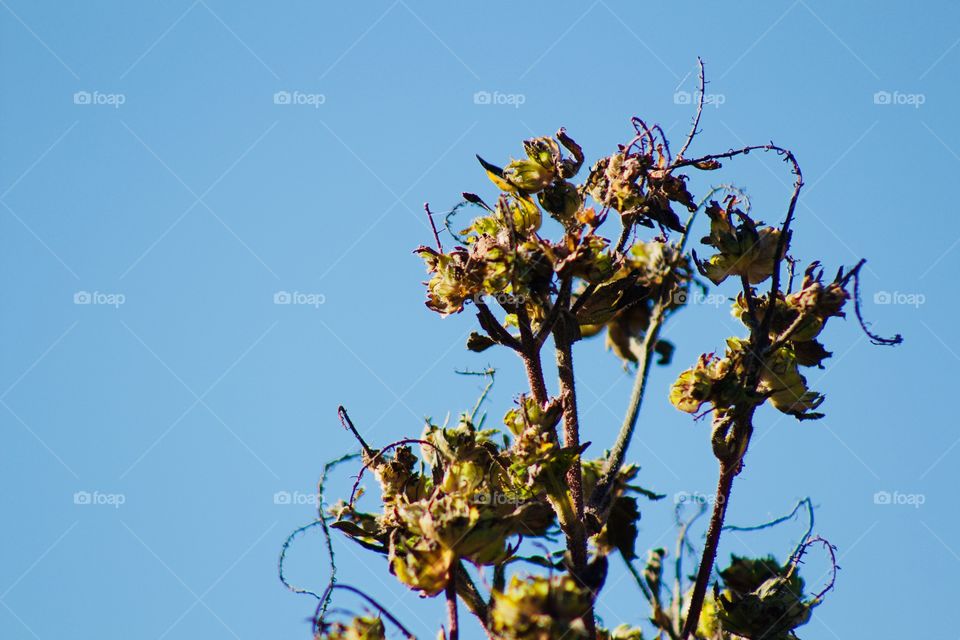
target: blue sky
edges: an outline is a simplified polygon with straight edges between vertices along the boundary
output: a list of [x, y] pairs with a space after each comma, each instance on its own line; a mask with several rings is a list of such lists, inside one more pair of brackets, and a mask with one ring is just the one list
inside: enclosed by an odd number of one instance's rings
[[[58, 3], [0, 0], [0, 285], [5, 303], [0, 306], [0, 475], [6, 524], [0, 531], [0, 633], [3, 638], [306, 638], [312, 602], [284, 591], [276, 578], [276, 558], [285, 535], [311, 518], [310, 492], [325, 461], [355, 447], [336, 421], [336, 406], [343, 403], [374, 445], [418, 434], [425, 414], [439, 418], [472, 406], [480, 383], [452, 371], [494, 365], [499, 372], [488, 409], [496, 421], [524, 385], [512, 354], [470, 354], [461, 346], [474, 321], [468, 314], [442, 320], [423, 306], [423, 266], [410, 251], [431, 238], [420, 208], [425, 200], [444, 211], [466, 190], [490, 190], [472, 154], [500, 162], [520, 153], [520, 139], [566, 127], [593, 161], [626, 137], [632, 114], [661, 124], [675, 141], [688, 129], [697, 54], [706, 60], [710, 99], [694, 153], [774, 141], [795, 151], [807, 179], [795, 226], [794, 256], [834, 268], [864, 258], [864, 312], [877, 332], [905, 334], [899, 349], [872, 347], [852, 320], [831, 322], [825, 337], [834, 357], [810, 382], [827, 396], [824, 421], [800, 424], [765, 409], [730, 507], [729, 522], [748, 525], [788, 511], [805, 495], [818, 504], [816, 530], [837, 545], [842, 570], [835, 590], [800, 635], [804, 638], [951, 637], [941, 614], [954, 606], [953, 576], [960, 568], [960, 522], [956, 510], [960, 435], [952, 405], [960, 363], [955, 276], [960, 263], [960, 226], [950, 203], [960, 162], [955, 80], [960, 66], [960, 6], [939, 0], [917, 8], [871, 2], [595, 3], [283, 2], [203, 1]], [[721, 348], [724, 336], [741, 333], [725, 308], [700, 303], [673, 317], [665, 333], [678, 347], [673, 365], [657, 369], [629, 458], [642, 464], [641, 482], [662, 493], [711, 493], [716, 479], [706, 426], [674, 410], [665, 399], [668, 384], [701, 353]], [[618, 427], [632, 378], [595, 340], [575, 346], [584, 436], [598, 455]], [[420, 600], [387, 574], [383, 560], [337, 539], [342, 578], [371, 592], [422, 637], [434, 637], [442, 602]], [[787, 169], [774, 158], [751, 155], [691, 184], [701, 193], [717, 180], [746, 188], [760, 220], [780, 219], [789, 194]], [[614, 567], [599, 614], [609, 623], [640, 623], [647, 609], [620, 567]], [[796, 520], [770, 533], [726, 535], [720, 552], [788, 554], [805, 526]], [[323, 587], [326, 563], [318, 537], [304, 537], [291, 551], [289, 576], [301, 585]], [[674, 545], [670, 500], [644, 509], [639, 546]], [[330, 483], [335, 495], [347, 492], [353, 471], [342, 469]], [[822, 584], [823, 560], [810, 558], [807, 578]], [[283, 291], [294, 303], [274, 304]]]

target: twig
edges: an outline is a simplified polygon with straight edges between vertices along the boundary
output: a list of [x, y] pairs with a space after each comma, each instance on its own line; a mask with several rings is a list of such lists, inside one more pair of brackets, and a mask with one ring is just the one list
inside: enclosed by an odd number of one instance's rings
[[866, 261], [862, 259], [841, 281], [843, 287], [852, 277], [854, 281], [854, 298], [855, 314], [859, 323], [861, 328], [868, 337], [872, 344], [880, 346], [893, 346], [902, 343], [903, 339], [902, 335], [898, 333], [892, 338], [884, 338], [871, 332], [866, 323], [862, 315], [861, 309], [860, 284], [860, 270]]
[[456, 566], [456, 572], [457, 578], [456, 583], [458, 596], [463, 599], [465, 604], [470, 612], [475, 615], [482, 627], [486, 630], [487, 626], [488, 611], [488, 607], [482, 596], [461, 561]]
[[654, 347], [657, 341], [663, 317], [664, 302], [658, 300], [653, 309], [641, 348], [637, 354], [638, 360], [638, 367], [628, 405], [628, 411], [622, 424], [616, 440], [605, 463], [600, 477], [588, 502], [587, 510], [592, 516], [589, 530], [599, 530], [605, 521], [610, 502], [611, 490], [625, 458], [626, 452], [634, 432], [645, 392]]
[[338, 407], [338, 415], [344, 428], [351, 432], [353, 436], [357, 439], [361, 446], [364, 454], [372, 457], [375, 453], [359, 433], [353, 424], [345, 408], [342, 405]]
[[[278, 573], [280, 581], [287, 589], [296, 594], [309, 595], [317, 599], [322, 601], [323, 599], [320, 595], [310, 589], [298, 587], [290, 583], [285, 576], [284, 568], [287, 552], [296, 536], [312, 528], [321, 524], [322, 520], [315, 520], [294, 530], [286, 539], [283, 544], [278, 562]], [[335, 572], [335, 565], [332, 570]]]
[[[781, 155], [785, 155], [785, 161], [792, 163], [792, 171], [795, 177], [794, 187], [788, 207], [788, 211], [780, 228], [780, 233], [774, 257], [774, 264], [772, 273], [768, 307], [760, 326], [760, 338], [765, 341], [768, 337], [769, 329], [772, 322], [776, 307], [775, 301], [780, 289], [780, 267], [785, 254], [790, 233], [790, 226], [793, 219], [800, 191], [804, 185], [802, 172], [792, 152], [783, 149]], [[758, 353], [762, 351], [758, 349]]]
[[[278, 563], [278, 573], [281, 583], [288, 589], [294, 593], [314, 596], [319, 602], [316, 615], [322, 618], [325, 614], [330, 603], [331, 587], [336, 581], [336, 573], [337, 569], [326, 514], [323, 509], [324, 502], [324, 486], [329, 471], [342, 463], [359, 457], [358, 453], [350, 453], [328, 462], [324, 466], [318, 485], [317, 493], [318, 501], [318, 518], [313, 521], [294, 530], [283, 543]], [[318, 525], [321, 527], [328, 555], [330, 570], [330, 578], [322, 596], [309, 589], [297, 587], [289, 582], [285, 576], [284, 567], [287, 553], [295, 538], [300, 534]]]
[[375, 608], [395, 626], [410, 640], [416, 640], [416, 636], [409, 631], [404, 625], [385, 608], [370, 596], [359, 589], [349, 585], [343, 584], [336, 584], [332, 588], [345, 590], [355, 594], [362, 598]]
[[470, 419], [472, 423], [475, 419], [476, 415], [485, 399], [486, 399], [495, 381], [495, 376], [496, 370], [492, 368], [489, 368], [483, 371], [454, 371], [459, 375], [467, 375], [484, 376], [489, 378], [489, 381], [488, 381], [470, 414]]
[[631, 561], [621, 554], [627, 567], [645, 598], [652, 605], [654, 605], [655, 597], [640, 573], [636, 568]]
[[837, 563], [836, 552], [836, 547], [820, 536], [816, 536], [805, 542], [798, 550], [796, 558], [791, 561], [791, 574], [799, 565], [803, 555], [813, 544], [820, 544], [827, 550], [831, 560], [831, 578], [825, 587], [821, 591], [814, 595], [813, 600], [818, 603], [825, 594], [834, 588], [839, 567]]
[[684, 143], [676, 157], [677, 161], [681, 160], [698, 132], [697, 131], [703, 110], [705, 94], [705, 73], [703, 60], [698, 56], [697, 60], [699, 67], [699, 81], [698, 102], [696, 114], [690, 131]]
[[424, 209], [426, 213], [431, 226], [438, 249], [440, 253], [443, 253], [443, 248], [437, 228], [431, 211], [428, 203], [424, 203]]
[[802, 541], [808, 536], [813, 527], [814, 515], [812, 502], [810, 498], [806, 497], [798, 502], [790, 513], [758, 525], [748, 526], [724, 525], [723, 530], [743, 532], [748, 532], [762, 530], [776, 526], [794, 518], [799, 511], [801, 506], [807, 506], [809, 518], [809, 527]]
[[800, 312], [795, 320], [778, 336], [774, 340], [767, 348], [767, 355], [772, 354], [785, 345], [794, 334], [810, 316], [806, 313]]
[[485, 303], [480, 298], [474, 301], [478, 311], [477, 316], [480, 325], [487, 333], [491, 339], [500, 344], [519, 352], [521, 348], [520, 342], [505, 329], [496, 318]]

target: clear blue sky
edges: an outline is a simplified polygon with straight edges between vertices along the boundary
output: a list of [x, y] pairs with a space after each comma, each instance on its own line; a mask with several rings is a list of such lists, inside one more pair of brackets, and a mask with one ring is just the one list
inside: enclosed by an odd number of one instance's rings
[[[695, 90], [695, 56], [705, 58], [713, 97], [694, 151], [705, 152], [772, 140], [795, 151], [808, 178], [795, 225], [795, 257], [822, 260], [829, 271], [865, 256], [864, 311], [879, 333], [904, 333], [900, 349], [871, 347], [853, 321], [831, 322], [825, 337], [835, 357], [810, 382], [827, 396], [825, 421], [800, 424], [765, 409], [730, 509], [730, 523], [749, 524], [783, 513], [805, 495], [818, 503], [816, 530], [838, 546], [842, 571], [835, 591], [802, 631], [802, 638], [950, 637], [960, 553], [957, 393], [960, 341], [956, 328], [960, 230], [952, 202], [960, 160], [956, 80], [960, 63], [960, 6], [941, 0], [914, 9], [903, 3], [847, 2], [643, 3], [600, 0], [591, 3], [283, 2], [198, 1], [58, 3], [0, 0], [0, 292], [0, 422], [4, 525], [0, 530], [0, 638], [306, 638], [312, 602], [284, 591], [276, 579], [277, 552], [287, 532], [311, 519], [309, 496], [324, 461], [355, 447], [335, 418], [342, 402], [374, 444], [420, 433], [423, 415], [441, 416], [472, 406], [480, 385], [452, 370], [493, 364], [501, 370], [489, 409], [497, 421], [523, 384], [511, 354], [468, 353], [461, 346], [474, 321], [468, 314], [443, 320], [423, 307], [423, 266], [410, 250], [431, 238], [420, 209], [424, 200], [443, 211], [464, 191], [490, 189], [472, 154], [500, 162], [520, 152], [520, 139], [566, 127], [594, 160], [624, 138], [631, 114], [661, 123], [675, 140], [688, 130], [691, 108], [678, 92]], [[666, 332], [678, 347], [674, 364], [656, 371], [630, 458], [642, 464], [642, 483], [669, 494], [713, 491], [716, 470], [706, 426], [669, 407], [665, 390], [677, 373], [738, 329], [726, 309], [699, 304], [674, 317]], [[618, 426], [632, 378], [598, 341], [576, 345], [584, 436], [597, 455]], [[419, 600], [387, 574], [381, 558], [337, 540], [342, 576], [380, 599], [420, 635], [433, 638], [443, 603]], [[707, 178], [737, 182], [752, 194], [757, 217], [771, 221], [783, 216], [789, 176], [778, 160], [752, 155]], [[617, 566], [599, 613], [608, 623], [640, 623], [648, 609]], [[797, 520], [771, 533], [726, 535], [721, 552], [787, 554], [805, 526]], [[290, 576], [303, 585], [322, 587], [326, 564], [318, 538], [310, 537], [292, 550]], [[671, 504], [645, 508], [639, 546], [673, 545]], [[922, 505], [876, 504], [874, 494], [885, 491]], [[353, 471], [343, 469], [332, 485], [342, 495]], [[811, 558], [807, 578], [816, 583], [824, 563]], [[294, 304], [273, 304], [282, 291], [300, 294]], [[278, 491], [301, 504], [275, 504]]]

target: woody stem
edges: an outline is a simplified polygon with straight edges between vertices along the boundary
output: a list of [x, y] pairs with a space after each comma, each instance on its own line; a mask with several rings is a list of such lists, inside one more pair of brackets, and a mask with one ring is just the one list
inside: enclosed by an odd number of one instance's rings
[[456, 571], [452, 571], [446, 589], [446, 600], [449, 628], [448, 640], [459, 640], [457, 596], [456, 587]]
[[[564, 431], [564, 447], [576, 449], [580, 448], [579, 426], [573, 366], [572, 345], [566, 330], [566, 323], [561, 320], [554, 335], [560, 392], [563, 409]], [[579, 582], [587, 568], [587, 537], [583, 520], [584, 508], [581, 462], [578, 454], [566, 475], [567, 485], [570, 491], [576, 518], [567, 534], [567, 547], [570, 554], [574, 572]], [[596, 633], [592, 604], [583, 617], [590, 638], [594, 638]]]
[[716, 499], [708, 528], [706, 541], [693, 591], [691, 595], [690, 604], [680, 638], [685, 640], [691, 636], [697, 628], [711, 574], [713, 569], [733, 482], [739, 463], [729, 464], [721, 461]]

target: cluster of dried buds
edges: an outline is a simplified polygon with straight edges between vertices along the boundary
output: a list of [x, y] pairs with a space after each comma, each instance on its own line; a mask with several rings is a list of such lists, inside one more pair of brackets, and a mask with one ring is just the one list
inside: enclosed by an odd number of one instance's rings
[[[462, 560], [477, 566], [504, 565], [518, 560], [516, 542], [523, 538], [548, 540], [557, 533], [558, 523], [575, 518], [564, 476], [580, 451], [558, 445], [555, 428], [561, 416], [557, 401], [541, 407], [529, 397], [521, 396], [516, 407], [507, 412], [503, 421], [512, 438], [495, 429], [477, 428], [470, 414], [463, 414], [452, 428], [428, 423], [420, 439], [385, 450], [368, 450], [364, 455], [365, 468], [373, 470], [379, 482], [383, 510], [379, 513], [364, 513], [353, 506], [362, 491], [332, 507], [333, 526], [364, 547], [387, 555], [391, 570], [402, 583], [428, 597], [441, 593], [462, 572]], [[633, 504], [632, 515], [639, 517], [632, 492], [648, 493], [628, 482], [638, 474], [635, 465], [622, 470], [615, 492], [616, 498]], [[469, 604], [474, 598], [473, 587], [464, 579], [457, 583]], [[635, 527], [635, 521], [612, 521], [607, 527]], [[596, 473], [601, 461], [584, 464], [585, 474]], [[419, 443], [419, 459], [410, 445]], [[605, 531], [601, 539], [618, 535]], [[591, 591], [583, 589], [587, 600]]]

